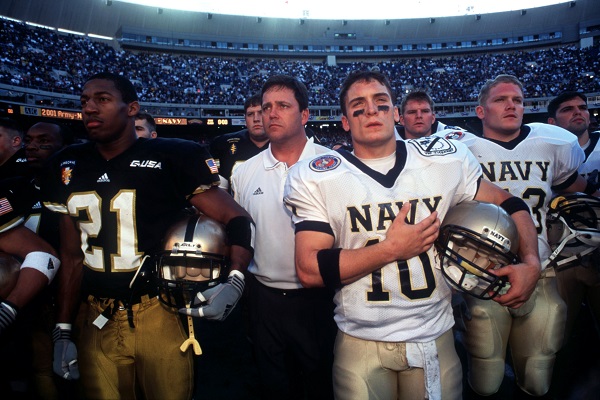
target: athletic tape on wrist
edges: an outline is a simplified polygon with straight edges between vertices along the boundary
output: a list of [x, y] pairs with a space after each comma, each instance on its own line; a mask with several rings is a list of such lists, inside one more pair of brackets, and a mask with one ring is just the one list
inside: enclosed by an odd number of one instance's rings
[[238, 216], [231, 219], [226, 226], [226, 233], [231, 245], [237, 245], [245, 248], [254, 254], [255, 230], [254, 223], [251, 218], [243, 216]]
[[520, 198], [516, 197], [512, 197], [500, 203], [500, 207], [506, 211], [510, 215], [511, 215], [519, 211], [526, 211], [530, 214], [530, 210], [526, 203]]
[[25, 258], [21, 266], [21, 269], [27, 268], [31, 268], [39, 271], [45, 275], [48, 279], [48, 284], [52, 281], [56, 274], [60, 266], [60, 260], [56, 257], [48, 253], [35, 251], [28, 254]]
[[330, 249], [323, 249], [317, 252], [317, 260], [320, 274], [325, 286], [332, 289], [337, 289], [342, 286], [340, 274], [340, 258], [341, 248], [334, 248]]

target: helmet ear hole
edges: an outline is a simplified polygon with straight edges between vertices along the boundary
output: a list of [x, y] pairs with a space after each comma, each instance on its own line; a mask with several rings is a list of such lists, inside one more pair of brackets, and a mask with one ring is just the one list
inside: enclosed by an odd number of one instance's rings
[[218, 284], [227, 277], [229, 265], [229, 255], [230, 247], [227, 240], [225, 229], [223, 225], [203, 215], [195, 214], [183, 218], [175, 223], [167, 233], [163, 242], [163, 251], [158, 255], [156, 265], [156, 274], [161, 301], [170, 307], [182, 308], [192, 300], [197, 292], [205, 290]]
[[436, 243], [436, 248], [439, 252], [441, 268], [446, 281], [456, 289], [482, 299], [491, 299], [500, 293], [508, 284], [505, 279], [497, 276], [490, 271], [518, 261], [517, 255], [519, 239], [517, 230], [513, 220], [504, 210], [493, 204], [470, 201], [461, 203], [451, 208], [445, 216], [440, 228], [440, 234]]

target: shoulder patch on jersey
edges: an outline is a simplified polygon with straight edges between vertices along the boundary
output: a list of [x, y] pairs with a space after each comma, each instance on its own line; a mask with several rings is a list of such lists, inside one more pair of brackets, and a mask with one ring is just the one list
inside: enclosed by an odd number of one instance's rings
[[71, 167], [67, 166], [63, 166], [61, 169], [61, 180], [63, 184], [63, 185], [67, 185], [71, 182], [73, 171]]
[[463, 138], [465, 136], [464, 131], [455, 131], [445, 134], [444, 137], [445, 139], [454, 140], [459, 140]]
[[323, 172], [335, 169], [340, 165], [341, 161], [339, 157], [332, 155], [322, 155], [312, 160], [309, 165], [310, 169], [316, 172]]
[[449, 141], [443, 138], [436, 136], [429, 136], [411, 140], [407, 141], [414, 146], [422, 155], [427, 156], [438, 156], [448, 154], [455, 153], [457, 150], [455, 145]]

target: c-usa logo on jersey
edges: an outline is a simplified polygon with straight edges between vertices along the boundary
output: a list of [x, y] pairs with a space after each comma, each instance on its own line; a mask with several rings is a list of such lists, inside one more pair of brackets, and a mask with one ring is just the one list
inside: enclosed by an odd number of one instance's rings
[[312, 160], [309, 165], [310, 169], [316, 172], [323, 172], [332, 170], [338, 167], [341, 163], [341, 159], [334, 155], [322, 155]]

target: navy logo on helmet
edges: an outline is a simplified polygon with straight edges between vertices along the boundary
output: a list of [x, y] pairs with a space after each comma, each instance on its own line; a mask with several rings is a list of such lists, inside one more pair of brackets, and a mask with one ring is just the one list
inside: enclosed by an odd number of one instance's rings
[[323, 172], [335, 169], [340, 165], [341, 161], [339, 157], [332, 155], [323, 155], [312, 160], [309, 165], [312, 170], [316, 172]]

